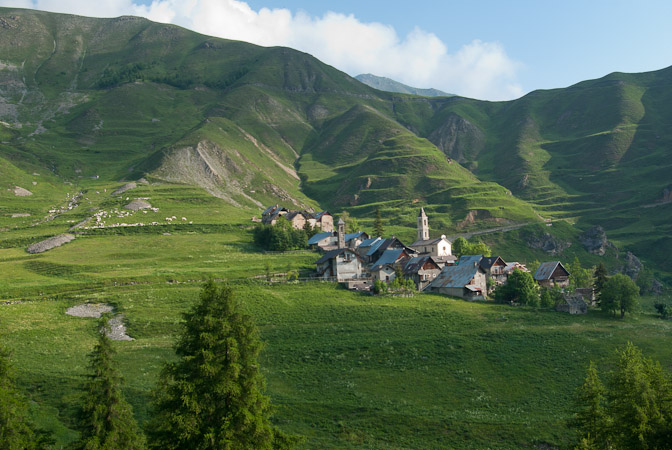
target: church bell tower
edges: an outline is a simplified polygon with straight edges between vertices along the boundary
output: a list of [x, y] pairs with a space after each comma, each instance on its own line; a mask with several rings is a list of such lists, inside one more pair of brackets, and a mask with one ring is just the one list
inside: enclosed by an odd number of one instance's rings
[[417, 219], [417, 223], [418, 241], [425, 240], [429, 240], [429, 232], [428, 219], [423, 207], [421, 210]]

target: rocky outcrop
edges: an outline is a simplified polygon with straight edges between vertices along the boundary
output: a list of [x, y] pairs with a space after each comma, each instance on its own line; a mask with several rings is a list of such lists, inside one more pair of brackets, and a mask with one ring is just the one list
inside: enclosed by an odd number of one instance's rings
[[25, 250], [29, 253], [34, 254], [45, 252], [54, 248], [58, 247], [75, 239], [75, 236], [71, 234], [62, 234], [55, 236], [31, 245]]
[[622, 268], [622, 273], [630, 277], [633, 281], [636, 280], [639, 273], [642, 269], [642, 264], [638, 257], [635, 256], [632, 252], [628, 251], [624, 259], [624, 265]]
[[136, 182], [131, 182], [124, 185], [112, 192], [112, 195], [119, 195], [129, 190], [134, 189], [138, 186]]
[[540, 235], [529, 236], [526, 240], [529, 247], [542, 250], [552, 255], [560, 254], [567, 248], [571, 246], [571, 242], [561, 240], [548, 233], [544, 233]]
[[127, 210], [135, 211], [152, 208], [151, 204], [145, 200], [139, 199], [137, 199], [132, 201], [128, 204], [124, 206], [124, 209], [129, 209]]
[[15, 196], [24, 197], [33, 195], [33, 193], [24, 188], [17, 186], [16, 185], [13, 191]]
[[485, 146], [485, 135], [478, 127], [456, 114], [451, 113], [443, 124], [432, 132], [427, 138], [433, 143], [448, 157], [462, 164], [475, 158]]
[[607, 248], [616, 248], [613, 244], [608, 241], [606, 234], [603, 228], [599, 225], [591, 228], [579, 236], [579, 240], [581, 243], [590, 253], [602, 256], [606, 253]]

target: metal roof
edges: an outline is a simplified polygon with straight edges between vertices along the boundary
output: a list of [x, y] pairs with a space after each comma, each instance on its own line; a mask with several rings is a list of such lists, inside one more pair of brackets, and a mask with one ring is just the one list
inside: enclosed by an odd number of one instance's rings
[[405, 275], [416, 274], [428, 261], [432, 261], [438, 268], [438, 266], [431, 256], [426, 255], [424, 256], [417, 256], [408, 258], [403, 266], [403, 271]]
[[457, 265], [445, 266], [441, 272], [430, 284], [428, 288], [437, 288], [446, 287], [459, 288], [468, 286], [480, 268], [479, 263], [483, 256], [481, 255], [466, 255], [461, 257]]
[[345, 240], [346, 242], [351, 240], [353, 239], [360, 238], [360, 236], [365, 235], [366, 235], [366, 233], [361, 231], [354, 233], [346, 233], [345, 236]]
[[379, 270], [379, 268], [385, 265], [393, 265], [397, 261], [404, 251], [404, 249], [386, 249], [377, 261], [372, 265], [371, 271]]
[[311, 214], [312, 218], [319, 220], [321, 219], [323, 215], [330, 215], [330, 213], [329, 212], [325, 210], [325, 211], [316, 212]]
[[262, 213], [262, 215], [264, 215], [268, 214], [274, 210], [274, 209], [278, 207], [278, 205], [276, 204], [274, 205], [272, 205], [265, 209]]
[[362, 241], [358, 247], [360, 248], [364, 248], [369, 247], [375, 242], [381, 239], [380, 237], [376, 237], [374, 238], [370, 238]]
[[313, 235], [308, 241], [308, 245], [312, 245], [316, 244], [320, 241], [328, 237], [332, 237], [334, 235], [333, 232], [323, 232]]
[[534, 275], [534, 280], [540, 281], [549, 280], [557, 267], [560, 266], [569, 276], [569, 273], [559, 261], [551, 261], [547, 262], [541, 263]]
[[366, 255], [367, 256], [372, 256], [378, 249], [381, 246], [388, 240], [386, 239], [380, 239], [377, 241], [373, 242], [370, 246], [370, 248]]

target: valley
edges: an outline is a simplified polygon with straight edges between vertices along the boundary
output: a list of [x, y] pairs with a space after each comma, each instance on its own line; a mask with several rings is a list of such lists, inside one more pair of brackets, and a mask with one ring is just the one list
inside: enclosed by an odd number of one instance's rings
[[[95, 319], [65, 315], [68, 308], [86, 303], [107, 303], [123, 316], [131, 341], [114, 342], [127, 384], [125, 391], [142, 426], [149, 418], [151, 393], [163, 364], [175, 358], [172, 348], [183, 314], [194, 304], [206, 279], [229, 282], [259, 327], [265, 345], [260, 362], [279, 428], [305, 436], [302, 448], [568, 448], [576, 439], [569, 425], [575, 393], [590, 361], [608, 364], [616, 348], [631, 341], [669, 370], [672, 365], [668, 344], [672, 322], [658, 319], [653, 303], [669, 300], [672, 282], [671, 123], [672, 68], [641, 74], [616, 73], [561, 89], [536, 91], [511, 102], [489, 102], [459, 97], [424, 97], [376, 90], [302, 52], [209, 37], [180, 28], [129, 16], [101, 19], [0, 7], [0, 341], [11, 353], [20, 388], [29, 396], [31, 417], [54, 435], [59, 449], [75, 439], [74, 413], [88, 357], [96, 338]], [[572, 316], [545, 309], [466, 301], [423, 292], [412, 297], [380, 297], [348, 291], [328, 282], [291, 282], [282, 275], [297, 270], [302, 279], [311, 276], [320, 253], [314, 251], [264, 252], [253, 243], [253, 216], [275, 203], [302, 210], [329, 210], [336, 218], [346, 212], [370, 232], [379, 209], [388, 235], [412, 243], [420, 206], [431, 216], [431, 236], [477, 236], [497, 253], [521, 262], [579, 259], [585, 268], [604, 263], [611, 274], [620, 272], [633, 253], [662, 288], [658, 296], [646, 291], [640, 314], [617, 320], [595, 309], [584, 316]], [[585, 233], [599, 225], [605, 232], [602, 255], [584, 245]], [[29, 247], [64, 233], [75, 238], [39, 254], [28, 251]]]

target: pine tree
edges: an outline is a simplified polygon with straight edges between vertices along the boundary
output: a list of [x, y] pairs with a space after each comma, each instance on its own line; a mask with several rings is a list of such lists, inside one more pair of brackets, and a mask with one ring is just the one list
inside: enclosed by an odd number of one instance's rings
[[377, 208], [376, 209], [374, 224], [374, 235], [380, 237], [382, 237], [384, 233], [384, 228], [380, 210], [381, 209]]
[[257, 361], [261, 346], [257, 330], [250, 317], [242, 313], [230, 287], [226, 285], [219, 290], [211, 279], [200, 293], [200, 302], [185, 317], [184, 330], [175, 347], [179, 360], [164, 367], [156, 394], [156, 414], [151, 425], [152, 447], [159, 449], [256, 449], [291, 448], [293, 439], [274, 429], [269, 420], [271, 411], [269, 399], [263, 394], [265, 382]]
[[27, 407], [26, 402], [16, 389], [11, 368], [8, 361], [10, 355], [0, 346], [0, 450], [27, 449], [34, 449], [39, 448], [37, 443], [35, 434], [27, 418]]
[[79, 416], [78, 425], [81, 435], [74, 448], [84, 450], [113, 450], [117, 449], [140, 450], [146, 448], [144, 435], [140, 431], [134, 418], [132, 409], [122, 394], [123, 379], [119, 374], [113, 359], [115, 352], [107, 335], [109, 327], [107, 316], [103, 316], [101, 320], [97, 343], [90, 355], [90, 373], [84, 387], [85, 393]]
[[593, 286], [596, 298], [599, 305], [600, 297], [602, 290], [608, 279], [608, 273], [606, 268], [601, 261], [600, 264], [595, 268], [593, 276], [594, 277]]

